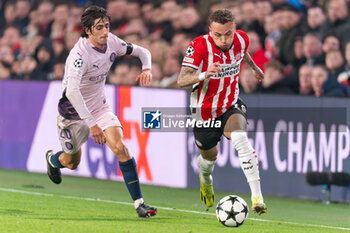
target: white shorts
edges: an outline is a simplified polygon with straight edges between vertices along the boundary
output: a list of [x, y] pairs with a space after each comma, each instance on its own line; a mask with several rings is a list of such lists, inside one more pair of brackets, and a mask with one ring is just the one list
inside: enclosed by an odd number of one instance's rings
[[[87, 141], [89, 136], [90, 130], [86, 123], [82, 120], [69, 120], [64, 118], [60, 115], [58, 115], [57, 120], [57, 126], [59, 138], [63, 151], [69, 154], [75, 153], [79, 151], [83, 143]], [[109, 127], [116, 126], [121, 127], [120, 121], [114, 113], [109, 108], [105, 108], [94, 116], [97, 124], [103, 131]]]

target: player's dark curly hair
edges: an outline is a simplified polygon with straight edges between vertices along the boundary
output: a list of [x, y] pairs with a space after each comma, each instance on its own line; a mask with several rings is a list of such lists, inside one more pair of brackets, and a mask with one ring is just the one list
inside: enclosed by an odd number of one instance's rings
[[107, 18], [110, 22], [110, 17], [107, 13], [107, 12], [104, 8], [97, 6], [91, 6], [87, 8], [86, 8], [83, 13], [81, 17], [81, 25], [83, 28], [83, 30], [81, 36], [84, 37], [88, 37], [86, 30], [88, 30], [91, 32], [93, 26], [96, 19], [103, 19]]
[[229, 10], [225, 9], [221, 9], [221, 10], [214, 11], [209, 17], [209, 24], [213, 23], [211, 22], [216, 22], [222, 24], [226, 24], [228, 22], [234, 22], [234, 15]]

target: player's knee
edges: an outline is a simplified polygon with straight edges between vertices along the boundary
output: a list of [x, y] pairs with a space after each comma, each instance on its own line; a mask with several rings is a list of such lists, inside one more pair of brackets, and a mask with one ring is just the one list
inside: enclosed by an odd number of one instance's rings
[[216, 161], [218, 152], [217, 149], [216, 145], [215, 147], [212, 148], [208, 150], [200, 150], [200, 152], [203, 158], [210, 161]]
[[202, 157], [207, 160], [212, 161], [216, 161], [217, 157], [217, 154], [211, 153], [205, 153], [201, 155], [203, 156]]
[[117, 156], [121, 156], [127, 154], [127, 148], [123, 142], [117, 142], [119, 143], [115, 143], [112, 147], [111, 149]]

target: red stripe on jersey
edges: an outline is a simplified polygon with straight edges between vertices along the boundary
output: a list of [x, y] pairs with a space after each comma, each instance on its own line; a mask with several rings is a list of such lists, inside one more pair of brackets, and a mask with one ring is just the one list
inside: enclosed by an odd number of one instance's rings
[[[203, 61], [202, 68], [201, 72], [203, 72], [207, 71], [208, 67], [208, 53], [207, 55], [208, 51], [206, 54], [206, 56], [207, 57], [203, 58], [202, 63]], [[202, 41], [202, 45], [206, 52], [207, 51], [209, 50], [208, 46], [206, 42], [206, 40], [203, 36]]]
[[227, 90], [228, 87], [230, 83], [230, 78], [225, 78], [224, 81], [223, 89], [220, 93], [218, 101], [218, 107], [216, 111], [216, 116], [221, 116], [219, 115], [223, 114], [223, 107], [224, 103]]
[[237, 54], [240, 54], [242, 50], [242, 46], [238, 37], [236, 33], [234, 36], [233, 43], [233, 47], [234, 45], [233, 49], [234, 57], [233, 59], [236, 59]]
[[[217, 104], [218, 106], [217, 110], [216, 111], [216, 116], [221, 116], [219, 115], [223, 114], [223, 108], [226, 95], [228, 86], [230, 85], [231, 79], [229, 78], [224, 78], [224, 82], [222, 91], [220, 93]], [[226, 56], [225, 64], [229, 64], [232, 63], [233, 58], [231, 58], [230, 50], [231, 52], [233, 49], [234, 48], [230, 48], [229, 50], [224, 53], [225, 58]]]
[[204, 81], [200, 81], [198, 87], [197, 104], [199, 101], [199, 100], [202, 88], [203, 84]]
[[[212, 108], [216, 108], [218, 106], [213, 106], [213, 100], [218, 91], [220, 83], [220, 79], [210, 79], [208, 83], [208, 88], [203, 100], [201, 107], [201, 111], [202, 119], [205, 120], [211, 119], [213, 118], [212, 113]], [[212, 58], [209, 62], [209, 56], [205, 60], [205, 64], [203, 64], [203, 69], [201, 70], [206, 71], [208, 68], [208, 64], [211, 63], [211, 64], [217, 62], [222, 63], [222, 58], [214, 55], [215, 54], [220, 54], [221, 52], [214, 42], [210, 36], [208, 36], [208, 40], [210, 44], [211, 49], [208, 48], [208, 45], [206, 39], [203, 44], [205, 44], [208, 52], [210, 49], [213, 54]]]
[[220, 82], [220, 79], [210, 79], [209, 83], [207, 84], [211, 87], [209, 88], [208, 88], [207, 92], [204, 98], [203, 103], [201, 107], [201, 111], [202, 119], [205, 120], [211, 119], [213, 118], [212, 113], [212, 107], [216, 108], [215, 107], [217, 106], [213, 106], [213, 99], [218, 90]]
[[239, 74], [238, 74], [234, 77], [234, 81], [231, 85], [231, 92], [228, 97], [228, 101], [226, 105], [226, 109], [230, 108], [232, 104], [235, 100], [235, 94], [237, 90], [235, 89], [238, 88], [238, 80]]
[[[198, 89], [197, 104], [199, 101], [200, 97], [204, 82], [205, 81], [200, 81], [199, 84]], [[203, 59], [202, 62], [203, 62], [202, 65], [202, 70], [201, 68], [200, 72], [204, 72], [206, 71], [208, 67], [208, 63], [207, 59]], [[208, 47], [203, 36], [202, 36], [201, 40], [202, 46], [205, 51], [208, 51]]]
[[[228, 98], [227, 104], [225, 105], [226, 109], [230, 108], [232, 104], [235, 100], [236, 88], [238, 88], [238, 79], [239, 73], [234, 77], [234, 81], [231, 85], [231, 91], [227, 98]], [[242, 48], [242, 46], [238, 37], [236, 33], [234, 36], [233, 43], [233, 51], [234, 57], [232, 58], [233, 60], [236, 59], [237, 55], [240, 54], [241, 54]]]

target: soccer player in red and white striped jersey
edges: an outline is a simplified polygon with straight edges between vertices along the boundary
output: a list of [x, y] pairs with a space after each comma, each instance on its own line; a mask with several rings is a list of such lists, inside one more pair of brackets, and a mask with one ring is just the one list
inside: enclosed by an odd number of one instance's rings
[[212, 176], [211, 176], [217, 156], [217, 144], [221, 139], [222, 135], [232, 140], [233, 145], [238, 152], [241, 166], [251, 189], [253, 210], [259, 214], [265, 213], [267, 209], [261, 193], [257, 156], [255, 151], [250, 144], [246, 132], [246, 107], [242, 101], [238, 98], [239, 92], [238, 84], [240, 67], [242, 60], [246, 61], [252, 69], [256, 78], [260, 81], [264, 78], [264, 74], [255, 64], [247, 51], [249, 44], [249, 39], [246, 33], [240, 30], [236, 30], [236, 26], [234, 22], [234, 17], [230, 11], [226, 10], [219, 10], [212, 13], [209, 18], [209, 33], [196, 38], [191, 42], [187, 50], [182, 64], [182, 68], [178, 78], [178, 83], [180, 87], [192, 86], [191, 101], [192, 117], [198, 121], [208, 121], [213, 120], [220, 123], [219, 126], [210, 124], [209, 128], [194, 127], [194, 133], [196, 144], [201, 154], [197, 159], [200, 170], [199, 178], [201, 186], [200, 191], [202, 200], [206, 206], [211, 207], [214, 203], [214, 194]]

